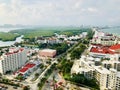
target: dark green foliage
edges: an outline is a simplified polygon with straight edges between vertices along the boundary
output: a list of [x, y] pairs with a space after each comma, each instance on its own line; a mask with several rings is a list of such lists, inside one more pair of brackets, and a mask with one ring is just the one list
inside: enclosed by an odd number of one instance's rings
[[72, 51], [70, 56], [72, 60], [73, 59], [79, 59], [81, 55], [84, 51], [86, 48], [86, 46], [84, 44], [80, 43], [79, 46]]
[[44, 78], [42, 78], [40, 83], [37, 84], [37, 85], [39, 88], [39, 90], [42, 90], [42, 88], [44, 84], [51, 74], [54, 69], [55, 69], [56, 65], [54, 63], [50, 68], [50, 70], [49, 68], [45, 74]]
[[35, 38], [37, 36], [46, 36], [44, 37], [49, 36], [53, 36], [54, 34], [55, 33], [68, 35], [69, 36], [74, 35], [78, 35], [82, 33], [82, 32], [86, 32], [92, 29], [88, 28], [84, 28], [76, 27], [39, 27], [39, 28], [26, 29], [14, 30], [9, 32], [13, 33], [17, 33], [21, 35], [24, 35], [25, 40], [26, 39], [31, 38]]
[[44, 68], [44, 64], [42, 63], [39, 65], [40, 69], [43, 69]]
[[99, 90], [99, 86], [97, 85], [95, 80], [94, 79], [90, 80], [86, 78], [85, 78], [83, 74], [75, 74], [71, 77], [73, 78], [70, 78], [70, 81], [80, 84], [86, 85], [90, 87], [95, 88], [97, 90]]
[[89, 40], [93, 38], [94, 32], [91, 30], [88, 31], [87, 39]]
[[68, 43], [62, 43], [54, 44], [50, 44], [44, 43], [46, 44], [40, 44], [39, 47], [41, 49], [48, 48], [57, 50], [57, 55], [64, 53], [69, 47], [67, 44]]
[[27, 86], [25, 86], [24, 85], [23, 90], [29, 90], [31, 89]]
[[16, 78], [16, 79], [20, 80], [24, 80], [24, 77], [23, 76], [19, 74]]
[[71, 68], [73, 64], [74, 63], [70, 61], [63, 58], [59, 64], [58, 66], [59, 70], [63, 73], [63, 76], [67, 74], [69, 75], [71, 70]]
[[85, 39], [84, 39], [82, 43], [85, 44], [89, 44], [89, 40]]
[[1, 83], [7, 84], [12, 86], [16, 86], [19, 87], [19, 84], [16, 84], [7, 79], [1, 79], [0, 82]]
[[39, 73], [35, 73], [35, 77], [38, 77], [39, 75]]

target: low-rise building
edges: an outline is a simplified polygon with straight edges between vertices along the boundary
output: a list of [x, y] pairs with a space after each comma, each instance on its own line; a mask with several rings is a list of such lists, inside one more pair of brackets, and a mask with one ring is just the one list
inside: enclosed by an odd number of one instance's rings
[[56, 55], [56, 50], [50, 49], [44, 49], [39, 51], [39, 56], [41, 59], [45, 59], [54, 58]]
[[[89, 49], [89, 55], [93, 56], [94, 57], [104, 58], [108, 58], [115, 56], [116, 56], [117, 61], [118, 60], [120, 56], [120, 45], [118, 44], [110, 46], [105, 46], [98, 44], [92, 44]], [[114, 57], [114, 58], [115, 58], [116, 57]]]
[[21, 69], [16, 72], [15, 71], [15, 75], [23, 75], [21, 76], [26, 77], [32, 73], [37, 67], [37, 65], [33, 63], [27, 63], [26, 65], [21, 68]]

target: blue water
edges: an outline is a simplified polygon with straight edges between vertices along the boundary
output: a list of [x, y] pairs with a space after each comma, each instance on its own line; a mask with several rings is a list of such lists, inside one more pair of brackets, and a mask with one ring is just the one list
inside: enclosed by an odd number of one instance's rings
[[18, 36], [15, 41], [5, 41], [5, 42], [0, 40], [0, 47], [9, 46], [10, 46], [17, 42], [19, 43], [24, 40], [22, 39], [23, 35], [22, 34], [19, 38]]
[[8, 32], [12, 30], [18, 30], [22, 28], [1, 28], [0, 26], [0, 32]]
[[110, 28], [106, 29], [101, 29], [101, 31], [110, 33], [120, 36], [120, 28]]

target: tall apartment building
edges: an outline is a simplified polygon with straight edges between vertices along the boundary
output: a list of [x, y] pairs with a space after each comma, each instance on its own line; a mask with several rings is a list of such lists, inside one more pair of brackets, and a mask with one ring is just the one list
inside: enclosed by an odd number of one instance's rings
[[[104, 90], [104, 89], [107, 89], [108, 86], [108, 82], [107, 81], [108, 81], [108, 78], [110, 73], [107, 69], [97, 66], [95, 67], [95, 77], [99, 84], [100, 86], [100, 90]], [[106, 83], [107, 82], [107, 83]]]
[[117, 70], [118, 71], [120, 71], [120, 61], [113, 60], [109, 60], [108, 62], [108, 60], [104, 60], [102, 63], [103, 67], [107, 68], [108, 69], [113, 68]]
[[89, 60], [90, 58], [91, 60], [91, 58], [83, 56], [82, 56], [80, 60], [76, 60], [73, 65], [71, 69], [71, 74], [79, 74], [77, 73], [82, 74], [87, 78], [89, 79], [93, 79], [94, 75], [94, 68], [91, 66], [94, 66], [95, 63], [94, 62]]
[[100, 90], [116, 90], [116, 85], [117, 71], [116, 70], [111, 68], [110, 70], [107, 69], [103, 67], [99, 66], [95, 66], [94, 69], [95, 67], [95, 78], [98, 82], [100, 86]]
[[26, 49], [22, 48], [11, 48], [10, 47], [9, 52], [3, 54], [0, 58], [0, 73], [4, 74], [8, 71], [14, 71], [18, 69], [24, 65], [27, 60], [27, 53]]
[[120, 72], [117, 73], [116, 86], [116, 90], [120, 90]]
[[[85, 56], [87, 57], [83, 56], [81, 56], [81, 59], [80, 60], [76, 60], [74, 63], [72, 68], [71, 69], [71, 74], [75, 74], [73, 73], [77, 74], [79, 73], [84, 75], [86, 78], [91, 79], [96, 79], [100, 87], [100, 90], [120, 90], [120, 73], [117, 68], [113, 68], [116, 67], [116, 65], [113, 64], [115, 63], [119, 64], [119, 61], [106, 61], [102, 63], [105, 65], [101, 66], [95, 66], [95, 60], [97, 59], [87, 56], [89, 57]], [[110, 63], [111, 65], [111, 66], [110, 68], [109, 65]], [[109, 68], [108, 70], [108, 66]], [[118, 67], [118, 64], [117, 66]]]

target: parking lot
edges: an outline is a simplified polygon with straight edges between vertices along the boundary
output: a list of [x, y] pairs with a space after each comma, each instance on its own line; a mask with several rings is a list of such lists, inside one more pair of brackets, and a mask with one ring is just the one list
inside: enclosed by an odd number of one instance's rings
[[0, 90], [24, 90], [20, 87], [10, 86], [11, 85], [0, 84]]

